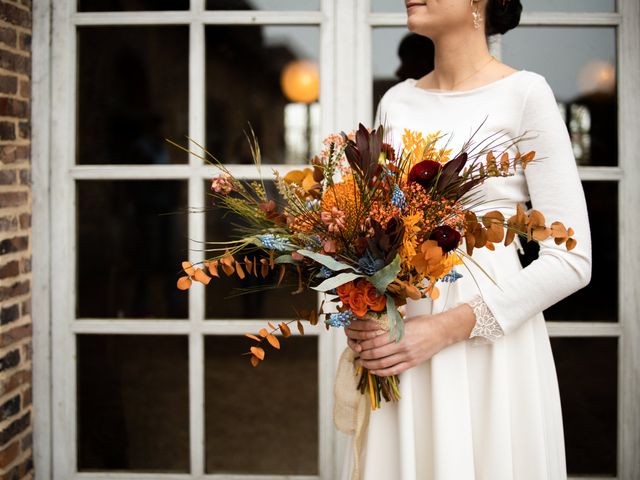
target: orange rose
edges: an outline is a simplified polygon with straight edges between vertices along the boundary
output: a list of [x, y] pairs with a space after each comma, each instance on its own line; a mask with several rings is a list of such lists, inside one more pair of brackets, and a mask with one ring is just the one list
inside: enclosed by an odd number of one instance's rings
[[366, 287], [365, 285], [364, 293], [367, 303], [367, 304], [372, 305], [376, 303], [379, 295], [377, 292], [376, 288], [371, 283], [367, 282]]
[[369, 309], [366, 300], [364, 293], [358, 289], [352, 289], [349, 295], [349, 305], [356, 316], [361, 317], [365, 315]]
[[381, 312], [385, 310], [386, 306], [386, 296], [384, 295], [380, 295], [377, 299], [375, 303], [371, 304], [370, 305], [370, 309], [377, 312]]
[[353, 281], [351, 281], [337, 287], [336, 290], [337, 293], [343, 303], [343, 304], [348, 305], [349, 301], [349, 296], [350, 292], [354, 289]]

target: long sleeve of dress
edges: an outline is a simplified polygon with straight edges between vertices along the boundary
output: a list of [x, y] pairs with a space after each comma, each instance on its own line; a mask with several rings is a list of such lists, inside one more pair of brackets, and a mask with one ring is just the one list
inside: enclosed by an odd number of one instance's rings
[[573, 250], [567, 251], [565, 244], [558, 246], [551, 237], [540, 243], [539, 257], [498, 287], [492, 284], [482, 292], [482, 299], [506, 336], [528, 319], [587, 285], [591, 277], [591, 264], [592, 258], [590, 228], [584, 192], [573, 153], [568, 131], [558, 109], [554, 94], [544, 77], [540, 76], [531, 83], [524, 104], [520, 132], [528, 132], [537, 138], [520, 142], [519, 148], [523, 154], [531, 150], [536, 150], [536, 159], [527, 165], [524, 174], [533, 209], [539, 210], [545, 217], [547, 226], [554, 221], [561, 221], [567, 228], [572, 227], [577, 244]]

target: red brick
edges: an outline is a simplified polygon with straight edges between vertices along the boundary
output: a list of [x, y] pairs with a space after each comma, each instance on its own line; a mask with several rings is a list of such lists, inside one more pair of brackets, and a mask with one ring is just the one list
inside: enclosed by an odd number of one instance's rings
[[22, 236], [10, 238], [0, 241], [0, 255], [4, 254], [9, 253], [26, 250], [29, 244], [29, 240], [28, 236]]
[[22, 451], [26, 451], [30, 448], [32, 447], [33, 441], [33, 437], [32, 433], [28, 433], [22, 438], [21, 445]]
[[18, 123], [18, 130], [20, 138], [24, 139], [28, 139], [30, 136], [30, 123], [27, 121], [22, 121]]
[[9, 286], [0, 286], [0, 301], [2, 301], [22, 295], [29, 293], [30, 289], [30, 280], [24, 280], [26, 281], [16, 282]]
[[20, 33], [19, 38], [19, 49], [20, 49], [30, 54], [31, 48], [31, 35], [27, 33]]
[[17, 43], [17, 36], [15, 28], [5, 27], [0, 27], [0, 42], [6, 45], [11, 47], [15, 47]]
[[20, 272], [24, 274], [32, 272], [31, 271], [31, 257], [27, 257], [29, 258], [25, 258], [21, 259], [20, 264]]
[[24, 301], [23, 301], [21, 305], [22, 315], [27, 315], [31, 314], [31, 300], [30, 298]]
[[12, 231], [17, 229], [18, 223], [16, 216], [0, 216], [0, 232], [5, 232]]
[[1, 390], [6, 393], [9, 393], [22, 385], [29, 384], [31, 381], [32, 373], [30, 369], [17, 371], [7, 378], [0, 383]]
[[18, 304], [12, 304], [14, 305], [6, 306], [0, 308], [0, 325], [4, 325], [12, 322], [20, 318], [20, 310]]
[[19, 350], [15, 349], [5, 354], [3, 357], [0, 357], [0, 372], [7, 370], [16, 366], [20, 363], [20, 354]]
[[16, 206], [26, 205], [28, 200], [28, 192], [21, 191], [19, 192], [0, 192], [0, 208], [5, 208], [9, 207]]
[[14, 122], [0, 121], [0, 140], [6, 141], [9, 140], [16, 140], [16, 126]]
[[17, 176], [16, 175], [16, 171], [14, 170], [0, 170], [0, 185], [8, 185], [15, 184]]
[[25, 160], [29, 160], [29, 156], [30, 150], [28, 146], [23, 146], [7, 145], [0, 147], [0, 163], [8, 164], [12, 163], [16, 163]]
[[20, 96], [24, 98], [29, 98], [30, 96], [30, 82], [27, 80], [21, 80], [20, 83]]
[[3, 279], [17, 276], [19, 273], [19, 265], [18, 261], [12, 261], [4, 265], [0, 266], [0, 279]]
[[20, 8], [2, 1], [2, 7], [0, 10], [0, 19], [17, 26], [30, 27], [31, 25], [31, 12], [26, 9]]
[[4, 75], [0, 75], [0, 93], [9, 94], [13, 94], [17, 93], [18, 80], [17, 77], [13, 76]]
[[8, 443], [20, 433], [30, 426], [31, 422], [30, 417], [32, 412], [27, 411], [22, 417], [12, 422], [5, 429], [0, 432], [0, 445], [4, 445]]
[[25, 229], [31, 227], [31, 214], [29, 213], [24, 213], [19, 216], [19, 220], [20, 226], [21, 229]]
[[21, 452], [20, 443], [19, 441], [15, 441], [7, 447], [0, 452], [0, 465], [6, 466], [11, 464], [18, 456]]
[[22, 405], [23, 409], [31, 405], [32, 403], [32, 388], [27, 388], [23, 394]]
[[29, 324], [19, 326], [7, 331], [3, 332], [0, 336], [0, 348], [4, 348], [25, 338], [32, 337], [32, 326], [33, 325]]
[[[29, 111], [28, 103], [26, 101], [3, 97], [0, 97], [0, 115], [10, 117], [27, 118]], [[0, 52], [0, 59], [4, 57], [4, 52]], [[0, 60], [0, 68], [2, 65], [2, 61]]]

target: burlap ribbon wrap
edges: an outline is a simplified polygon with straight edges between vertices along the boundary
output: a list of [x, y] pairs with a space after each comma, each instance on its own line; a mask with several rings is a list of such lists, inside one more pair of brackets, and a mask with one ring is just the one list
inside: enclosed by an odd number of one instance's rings
[[[371, 406], [369, 396], [361, 393], [357, 388], [358, 380], [358, 375], [355, 362], [356, 354], [351, 348], [346, 347], [340, 357], [334, 387], [334, 408], [333, 417], [336, 428], [346, 434], [353, 435], [353, 465], [351, 480], [360, 480], [362, 473], [361, 455], [367, 432], [371, 410]], [[367, 315], [363, 318], [377, 321], [382, 329], [389, 330], [389, 319], [385, 313], [380, 317]]]

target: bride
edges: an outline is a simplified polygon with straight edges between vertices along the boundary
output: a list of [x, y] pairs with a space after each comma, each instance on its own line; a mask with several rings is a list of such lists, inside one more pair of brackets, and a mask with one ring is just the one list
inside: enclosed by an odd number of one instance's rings
[[562, 417], [557, 377], [543, 310], [588, 284], [591, 276], [591, 240], [585, 199], [567, 128], [559, 113], [553, 92], [544, 76], [533, 71], [513, 69], [489, 54], [487, 35], [502, 34], [518, 25], [522, 8], [520, 0], [406, 0], [408, 30], [430, 38], [435, 46], [435, 69], [420, 79], [407, 79], [388, 90], [379, 103], [375, 124], [384, 123], [387, 141], [399, 145], [404, 128], [425, 132], [450, 132], [449, 147], [457, 151], [465, 137], [480, 126], [477, 139], [505, 130], [512, 138], [528, 131], [527, 139], [509, 152], [536, 150], [536, 161], [510, 177], [492, 177], [472, 190], [482, 196], [483, 204], [473, 211], [501, 210], [507, 218], [515, 213], [516, 204], [529, 202], [550, 221], [559, 220], [574, 229], [577, 246], [569, 252], [550, 238], [541, 242], [539, 257], [524, 269], [517, 255], [519, 244], [496, 245], [496, 251], [475, 250], [473, 256], [488, 274], [467, 261], [458, 281], [442, 285], [439, 299], [408, 302], [404, 338], [397, 343], [373, 321], [358, 321], [345, 328], [347, 347], [361, 365], [380, 376], [398, 374], [410, 397], [367, 413], [369, 418], [349, 440], [341, 479], [388, 480], [411, 478], [422, 480], [566, 480]]

